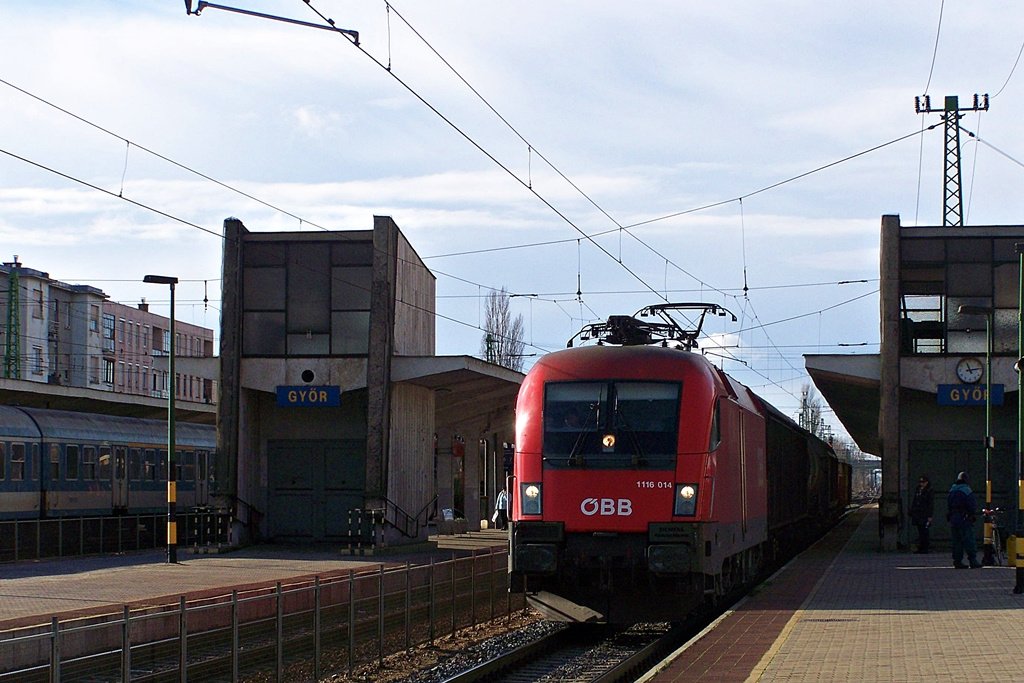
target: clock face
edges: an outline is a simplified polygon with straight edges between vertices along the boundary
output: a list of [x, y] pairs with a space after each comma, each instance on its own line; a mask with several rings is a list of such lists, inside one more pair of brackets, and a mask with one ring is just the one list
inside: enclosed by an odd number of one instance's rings
[[958, 378], [965, 383], [976, 383], [982, 378], [984, 371], [984, 367], [980, 360], [973, 358], [964, 358], [957, 363], [956, 371]]

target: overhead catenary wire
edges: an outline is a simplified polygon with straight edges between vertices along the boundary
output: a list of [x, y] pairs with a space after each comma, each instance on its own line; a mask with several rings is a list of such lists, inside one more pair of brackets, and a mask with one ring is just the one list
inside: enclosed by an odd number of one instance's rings
[[[615, 259], [616, 261], [621, 262], [621, 254], [619, 258]], [[582, 288], [580, 287], [580, 288], [578, 288], [578, 290], [582, 296], [582, 291], [581, 290]], [[669, 263], [669, 260], [668, 259], [666, 259], [666, 264], [668, 264]], [[302, 219], [301, 218], [299, 218], [300, 224], [301, 225]], [[620, 237], [621, 237], [621, 232], [620, 232]], [[289, 214], [289, 215], [293, 215], [294, 216], [293, 214]], [[645, 245], [645, 246], [649, 246], [649, 245]], [[655, 291], [652, 289], [652, 291]], [[286, 211], [285, 213], [287, 213]], [[611, 255], [609, 254], [609, 256]], [[675, 264], [673, 264], [674, 266]], [[390, 63], [389, 66], [390, 66]], [[611, 231], [608, 231], [611, 232]], [[652, 248], [653, 251], [653, 248]], [[643, 283], [646, 284], [646, 283]]]
[[[620, 262], [610, 252], [597, 242], [563, 212], [537, 190], [519, 176], [431, 103], [415, 89], [362, 47], [351, 42], [347, 41], [390, 76], [457, 133], [530, 193], [534, 195], [537, 199], [600, 251], [617, 263], [630, 275], [654, 294], [660, 296], [659, 292], [631, 268]], [[309, 0], [304, 0], [304, 4], [325, 21], [328, 21], [327, 17], [314, 7]]]

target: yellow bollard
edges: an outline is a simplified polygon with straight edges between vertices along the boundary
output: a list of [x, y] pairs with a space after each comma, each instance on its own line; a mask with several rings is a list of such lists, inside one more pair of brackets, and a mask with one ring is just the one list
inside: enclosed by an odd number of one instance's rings
[[[1016, 536], [1010, 535], [1007, 541], [1007, 566], [1014, 567], [1018, 566], [1017, 561], [1018, 556], [1017, 541]], [[1020, 552], [1024, 555], [1024, 543], [1021, 544]], [[1024, 556], [1020, 559], [1024, 560]]]

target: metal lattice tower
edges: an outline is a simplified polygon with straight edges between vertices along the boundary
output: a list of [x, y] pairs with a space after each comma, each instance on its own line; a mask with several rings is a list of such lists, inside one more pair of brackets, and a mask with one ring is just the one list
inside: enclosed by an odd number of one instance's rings
[[959, 120], [961, 116], [958, 110], [958, 97], [948, 95], [945, 99], [945, 111], [943, 115], [945, 147], [945, 181], [943, 225], [948, 226], [963, 226], [963, 204], [961, 178], [960, 133]]
[[20, 379], [21, 375], [20, 364], [20, 290], [17, 261], [15, 261], [8, 272], [8, 287], [5, 349], [4, 356], [4, 378]]
[[946, 96], [943, 110], [931, 108], [930, 96], [925, 95], [923, 107], [920, 97], [915, 97], [915, 109], [917, 113], [931, 113], [941, 111], [944, 124], [945, 155], [944, 160], [944, 183], [943, 226], [963, 226], [963, 201], [962, 196], [959, 119], [964, 115], [959, 112], [968, 111], [987, 111], [989, 107], [989, 97], [986, 93], [981, 99], [976, 93], [973, 99], [973, 106], [960, 109], [957, 96]]

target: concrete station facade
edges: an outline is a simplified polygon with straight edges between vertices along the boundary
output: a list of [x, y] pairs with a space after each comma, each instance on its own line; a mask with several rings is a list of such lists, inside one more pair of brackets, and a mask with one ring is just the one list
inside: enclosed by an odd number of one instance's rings
[[[503, 446], [512, 440], [515, 396], [524, 375], [468, 356], [435, 356], [435, 279], [391, 218], [377, 216], [372, 230], [337, 232], [249, 232], [238, 219], [225, 220], [218, 446], [222, 465], [220, 497], [238, 510], [239, 530], [250, 537], [285, 541], [404, 543], [426, 537], [428, 520], [438, 510], [449, 509], [477, 528], [490, 515], [496, 493], [504, 484]], [[385, 521], [371, 530], [354, 510], [381, 510]]]
[[[907, 546], [913, 536], [906, 512], [920, 475], [928, 475], [936, 491], [933, 538], [948, 540], [944, 494], [960, 471], [966, 471], [980, 507], [986, 499], [986, 465], [990, 466], [993, 506], [1016, 510], [1017, 375], [1013, 367], [1018, 358], [1019, 257], [1014, 245], [1024, 242], [1024, 226], [902, 226], [898, 216], [882, 216], [880, 250], [880, 309], [881, 341], [879, 354], [805, 356], [806, 368], [818, 388], [863, 452], [882, 457], [882, 493], [879, 508], [879, 529], [885, 549]], [[993, 385], [990, 397], [990, 433], [995, 445], [986, 453], [986, 383]], [[992, 350], [986, 355], [986, 324], [991, 323]], [[974, 314], [960, 314], [960, 306], [976, 307]], [[986, 379], [987, 362], [991, 363], [991, 375]], [[977, 522], [980, 539], [982, 520]]]

